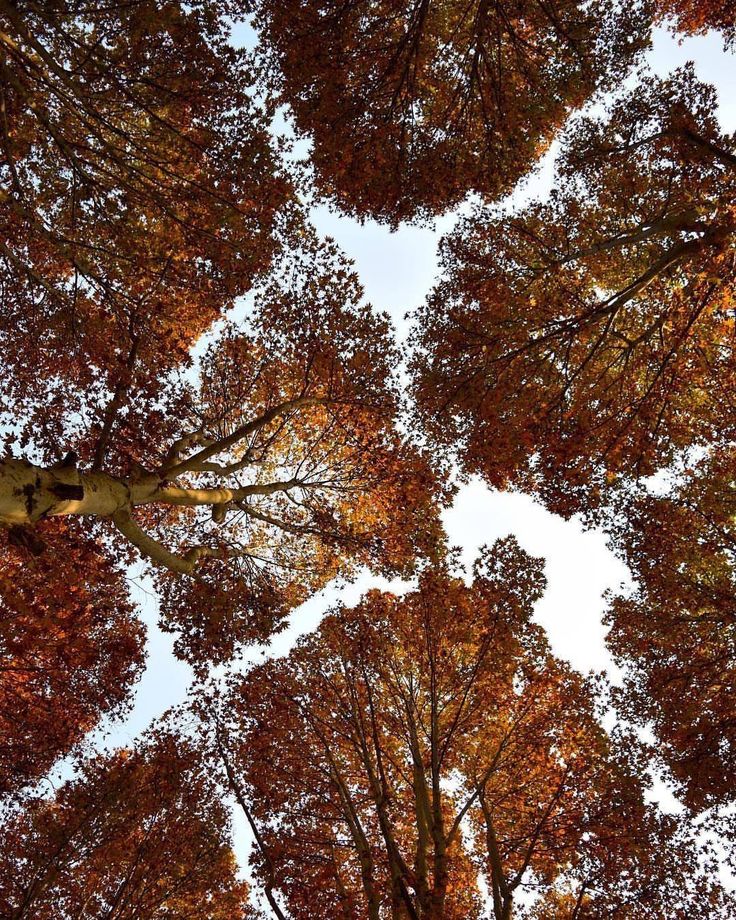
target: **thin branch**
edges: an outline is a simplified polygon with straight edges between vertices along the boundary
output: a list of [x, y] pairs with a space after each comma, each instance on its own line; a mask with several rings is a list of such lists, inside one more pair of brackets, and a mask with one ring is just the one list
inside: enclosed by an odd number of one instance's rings
[[184, 473], [198, 470], [198, 465], [225, 451], [234, 446], [254, 432], [264, 427], [277, 418], [295, 409], [322, 404], [328, 400], [314, 397], [298, 397], [275, 406], [249, 422], [237, 428], [228, 436], [214, 442], [203, 448], [191, 457], [182, 461], [173, 463], [164, 462], [160, 470], [161, 475], [173, 479]]

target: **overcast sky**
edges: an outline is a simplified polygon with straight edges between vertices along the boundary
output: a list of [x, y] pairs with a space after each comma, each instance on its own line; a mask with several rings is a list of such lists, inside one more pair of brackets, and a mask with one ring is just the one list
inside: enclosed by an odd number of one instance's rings
[[[547, 589], [534, 614], [547, 631], [554, 652], [582, 671], [607, 669], [615, 679], [615, 671], [605, 647], [601, 620], [606, 590], [617, 590], [628, 573], [607, 548], [604, 534], [583, 531], [579, 523], [553, 516], [525, 495], [494, 493], [477, 480], [462, 489], [444, 518], [451, 544], [461, 547], [464, 559], [471, 563], [480, 546], [512, 532], [526, 551], [546, 559]], [[437, 242], [452, 225], [454, 217], [443, 217], [434, 228], [403, 227], [394, 233], [368, 220], [364, 225], [320, 207], [313, 214], [318, 231], [333, 236], [355, 263], [369, 302], [390, 314], [402, 339], [408, 327], [405, 314], [421, 304], [437, 273]], [[155, 597], [145, 589], [145, 583], [135, 578], [133, 588], [149, 631], [147, 670], [137, 686], [134, 706], [125, 720], [106, 724], [99, 736], [102, 746], [128, 744], [168, 708], [184, 700], [192, 677], [189, 668], [172, 656], [172, 638], [158, 631]], [[649, 61], [660, 76], [693, 59], [699, 78], [716, 84], [720, 101], [719, 114], [725, 130], [736, 131], [736, 56], [725, 53], [718, 37], [689, 38], [679, 43], [663, 30], [657, 30]], [[286, 654], [298, 635], [315, 628], [325, 609], [339, 600], [353, 604], [368, 587], [388, 587], [386, 582], [366, 574], [355, 583], [339, 589], [328, 588], [293, 613], [290, 628], [276, 638], [268, 649], [254, 649], [249, 660], [262, 660], [264, 654]], [[524, 196], [543, 194], [552, 176], [552, 157], [547, 157], [538, 174], [525, 184]], [[236, 819], [237, 854], [244, 862], [249, 844], [242, 822]], [[248, 35], [245, 28], [235, 33], [241, 41]]]

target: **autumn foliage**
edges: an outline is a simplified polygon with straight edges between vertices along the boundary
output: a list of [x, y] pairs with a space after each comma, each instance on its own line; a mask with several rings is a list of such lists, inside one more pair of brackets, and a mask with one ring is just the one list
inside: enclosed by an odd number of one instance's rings
[[123, 575], [103, 546], [86, 536], [77, 525], [57, 520], [38, 529], [37, 539], [43, 540], [43, 551], [35, 556], [24, 546], [12, 545], [13, 533], [4, 532], [0, 564], [0, 795], [15, 793], [43, 775], [107, 714], [119, 713], [143, 664], [144, 629], [134, 614]]
[[[689, 66], [661, 78], [641, 66], [653, 21], [693, 35], [714, 28], [733, 47], [733, 4], [719, 0], [410, 0], [0, 1], [0, 916], [14, 920], [572, 920], [674, 920], [736, 917], [733, 895], [721, 884], [723, 857], [736, 867], [736, 634], [734, 617], [736, 386], [736, 140], [719, 122], [717, 93]], [[634, 578], [630, 589], [609, 599], [607, 641], [621, 672], [619, 687], [556, 659], [533, 611], [545, 588], [542, 565], [509, 537], [484, 550], [470, 574], [446, 544], [442, 510], [469, 476], [535, 494], [552, 511], [603, 527]], [[400, 346], [390, 317], [367, 304], [355, 265], [311, 224], [310, 206], [325, 201], [361, 222], [429, 221], [463, 203], [441, 245], [440, 274]], [[158, 673], [130, 587], [133, 564], [176, 656], [193, 668], [189, 699], [114, 750], [103, 736], [130, 707], [144, 665]], [[267, 644], [306, 600], [365, 571], [405, 581], [330, 610], [291, 650], [253, 665], [253, 644]], [[557, 151], [552, 192], [535, 199], [511, 194], [551, 147]], [[652, 775], [664, 776], [679, 803], [669, 814], [652, 802]], [[245, 883], [241, 827], [252, 841]], [[229, 812], [238, 814], [238, 861]]]
[[688, 34], [702, 34], [712, 29], [719, 30], [723, 35], [726, 44], [732, 46], [736, 37], [736, 19], [730, 0], [658, 0], [657, 7], [659, 17], [673, 21], [677, 30]]
[[736, 237], [736, 148], [714, 120], [715, 95], [686, 68], [665, 81], [653, 78], [616, 102], [605, 117], [576, 119], [568, 134], [559, 169], [559, 183], [548, 200], [507, 216], [483, 208], [464, 220], [444, 243], [444, 276], [420, 314], [416, 337], [415, 388], [421, 420], [440, 442], [457, 444], [462, 463], [499, 486], [516, 481], [539, 491], [554, 509], [567, 513], [596, 500], [608, 482], [623, 474], [645, 477], [673, 461], [682, 449], [733, 437], [734, 356], [732, 351]]
[[236, 863], [229, 844], [227, 814], [195, 743], [160, 731], [143, 739], [136, 750], [100, 755], [82, 764], [78, 776], [62, 785], [52, 800], [37, 800], [5, 823], [0, 850], [0, 909], [3, 917], [49, 919], [81, 915], [90, 918], [150, 918], [172, 920], [245, 920], [252, 916], [247, 906], [247, 885], [236, 878]]
[[235, 795], [253, 802], [248, 814], [257, 835], [255, 870], [292, 917], [415, 917], [460, 920], [488, 916], [478, 879], [485, 880], [496, 920], [510, 918], [517, 896], [535, 891], [541, 899], [528, 917], [609, 917], [625, 909], [640, 918], [685, 917], [689, 904], [708, 904], [709, 916], [726, 916], [717, 888], [698, 875], [695, 850], [681, 836], [675, 820], [660, 816], [643, 801], [642, 754], [631, 737], [609, 735], [599, 726], [591, 685], [552, 657], [539, 627], [530, 623], [531, 607], [543, 589], [540, 561], [528, 558], [511, 538], [497, 544], [478, 561], [471, 586], [441, 568], [423, 573], [417, 589], [402, 598], [373, 591], [354, 609], [334, 609], [314, 635], [302, 641], [286, 658], [258, 666], [244, 678], [233, 678], [215, 727], [216, 744]]
[[736, 779], [736, 730], [735, 713], [736, 639], [734, 628], [734, 516], [733, 447], [712, 454], [684, 472], [675, 488], [663, 497], [641, 492], [629, 498], [625, 523], [618, 526], [617, 541], [636, 579], [638, 588], [628, 597], [617, 599], [610, 610], [611, 645], [630, 677], [626, 689], [627, 709], [644, 722], [653, 722], [662, 745], [659, 752], [681, 785], [684, 798], [697, 808], [730, 803]]
[[[355, 276], [329, 249], [288, 265], [288, 279], [275, 279], [255, 311], [251, 337], [230, 327], [203, 358], [200, 387], [185, 394], [194, 429], [214, 443], [177, 462], [184, 479], [208, 483], [205, 488], [242, 481], [240, 471], [246, 471], [251, 483], [217, 505], [207, 500], [203, 516], [196, 507], [166, 509], [152, 504], [150, 518], [165, 539], [206, 545], [197, 580], [160, 575], [165, 622], [183, 631], [183, 642], [196, 660], [204, 656], [229, 657], [237, 640], [266, 639], [287, 613], [338, 574], [348, 575], [363, 563], [388, 574], [409, 573], [417, 554], [433, 554], [439, 541], [439, 525], [433, 503], [438, 486], [427, 460], [394, 429], [399, 406], [394, 367], [398, 360], [385, 319], [362, 306]], [[229, 449], [217, 448], [230, 441], [240, 425], [251, 429]], [[161, 479], [173, 477], [165, 460]], [[231, 456], [229, 468], [219, 459]], [[207, 455], [219, 458], [210, 465]]]
[[544, 151], [570, 111], [627, 67], [648, 39], [646, 6], [635, 1], [619, 9], [615, 3], [556, 0], [549, 2], [429, 0], [342, 3], [331, 0], [257, 0], [256, 21], [263, 29], [269, 71], [280, 100], [289, 104], [298, 128], [314, 139], [311, 159], [319, 189], [362, 218], [369, 216], [390, 222], [441, 212], [458, 203], [470, 190], [492, 199], [508, 191]]
[[[161, 4], [146, 0], [120, 4], [22, 2], [1, 3], [0, 150], [3, 190], [0, 199], [0, 257], [3, 275], [3, 313], [0, 331], [4, 360], [15, 371], [7, 389], [24, 399], [48, 401], [48, 380], [56, 375], [77, 386], [122, 391], [185, 358], [189, 347], [269, 263], [274, 250], [273, 220], [287, 193], [286, 181], [277, 174], [266, 123], [248, 94], [251, 69], [244, 55], [230, 47], [222, 13], [239, 5], [207, 2]], [[66, 392], [66, 411], [76, 408]]]

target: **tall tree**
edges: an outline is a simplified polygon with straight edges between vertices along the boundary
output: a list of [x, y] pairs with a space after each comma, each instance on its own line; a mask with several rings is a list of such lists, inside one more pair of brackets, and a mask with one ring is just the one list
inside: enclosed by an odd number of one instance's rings
[[[400, 401], [395, 374], [398, 358], [388, 322], [361, 302], [362, 292], [350, 267], [332, 245], [322, 245], [302, 227], [290, 255], [260, 290], [249, 324], [225, 327], [212, 341], [198, 364], [199, 375], [161, 375], [157, 387], [135, 392], [135, 399], [105, 438], [104, 462], [99, 463], [99, 439], [86, 423], [98, 394], [79, 392], [89, 408], [82, 415], [70, 415], [64, 402], [51, 402], [38, 418], [81, 453], [47, 465], [16, 457], [0, 461], [0, 523], [26, 533], [46, 518], [73, 517], [82, 520], [90, 533], [103, 534], [115, 559], [124, 561], [137, 551], [160, 568], [164, 621], [184, 631], [183, 646], [192, 656], [227, 657], [239, 641], [267, 637], [293, 606], [338, 574], [368, 563], [390, 571], [408, 571], [417, 552], [432, 552], [439, 526], [433, 513], [434, 479], [425, 460], [394, 429]], [[54, 444], [42, 426], [31, 445], [50, 458]]]
[[[183, 633], [177, 650], [198, 665], [230, 656], [242, 641], [265, 638], [309, 592], [364, 563], [405, 571], [417, 551], [431, 551], [435, 531], [430, 470], [394, 430], [399, 398], [393, 374], [397, 361], [387, 322], [362, 305], [356, 278], [332, 246], [319, 247], [292, 202], [292, 189], [278, 167], [266, 115], [253, 99], [253, 62], [229, 43], [228, 17], [245, 11], [242, 2], [43, 3], [0, 0], [0, 252], [3, 306], [0, 334], [5, 373], [0, 401], [4, 455], [0, 463], [1, 608], [0, 755], [4, 789], [15, 790], [43, 773], [107, 712], [119, 712], [142, 662], [142, 629], [135, 621], [122, 572], [138, 553], [160, 567], [163, 625]], [[259, 299], [249, 327], [211, 326], [256, 284]], [[276, 250], [282, 254], [273, 275], [266, 276]]]
[[81, 411], [74, 398], [78, 386], [104, 392], [107, 399], [87, 421], [97, 429], [103, 451], [106, 433], [126, 404], [127, 390], [152, 384], [160, 372], [186, 358], [190, 344], [268, 267], [275, 245], [272, 232], [275, 215], [289, 193], [286, 181], [277, 171], [264, 116], [252, 100], [253, 65], [229, 44], [226, 16], [245, 7], [239, 0], [181, 2], [148, 0], [114, 3], [2, 0], [0, 7], [0, 256], [3, 309], [0, 321], [0, 349], [9, 372], [2, 395], [22, 404], [26, 417], [50, 399], [49, 380], [61, 382], [54, 394], [70, 412]]
[[61, 917], [82, 917], [97, 920], [244, 920], [253, 916], [247, 905], [247, 885], [236, 878], [236, 862], [230, 846], [228, 813], [194, 743], [161, 731], [150, 734], [137, 748], [91, 758], [82, 766], [79, 776], [63, 785], [53, 799], [37, 799], [5, 823], [0, 850], [0, 914], [9, 920], [57, 920]]
[[630, 596], [616, 599], [610, 610], [610, 644], [628, 678], [624, 699], [628, 714], [653, 727], [660, 741], [659, 754], [681, 785], [681, 796], [696, 809], [733, 804], [736, 787], [736, 611], [733, 606], [736, 577], [734, 566], [736, 493], [733, 480], [734, 446], [709, 455], [680, 475], [680, 481], [664, 496], [640, 490], [618, 506], [627, 512], [612, 521], [611, 530], [636, 580], [636, 589]]
[[[285, 658], [259, 666], [244, 677], [234, 677], [215, 722], [214, 743], [231, 788], [251, 824], [256, 840], [254, 864], [277, 916], [338, 918], [458, 920], [488, 916], [478, 881], [484, 879], [496, 920], [519, 916], [676, 918], [702, 906], [710, 916], [728, 916], [721, 892], [697, 871], [696, 852], [670, 820], [644, 804], [641, 776], [646, 764], [632, 738], [613, 741], [599, 725], [589, 683], [552, 657], [540, 629], [528, 620], [543, 586], [540, 561], [528, 558], [509, 537], [480, 558], [471, 587], [441, 568], [424, 571], [417, 589], [402, 598], [373, 591], [354, 609], [336, 609]], [[522, 891], [537, 891], [542, 901], [519, 914], [513, 904]]]
[[59, 519], [43, 523], [34, 535], [36, 541], [44, 540], [44, 553], [35, 556], [31, 547], [17, 542], [20, 535], [13, 530], [0, 533], [3, 542], [0, 551], [0, 795], [15, 793], [50, 769], [56, 759], [64, 755], [92, 729], [104, 713], [119, 713], [142, 666], [144, 629], [135, 616], [124, 579], [103, 545], [89, 538], [75, 523]]
[[554, 508], [569, 514], [621, 474], [645, 477], [671, 461], [683, 447], [734, 438], [734, 284], [736, 277], [736, 142], [722, 133], [716, 120], [714, 90], [698, 82], [689, 66], [664, 82], [652, 77], [615, 103], [605, 117], [579, 119], [569, 133], [559, 167], [560, 180], [548, 203], [536, 203], [511, 216], [480, 210], [464, 221], [444, 243], [444, 277], [421, 311], [415, 341], [415, 390], [422, 420], [439, 443], [456, 442], [466, 469], [482, 472], [497, 487], [515, 479], [540, 490]]
[[298, 129], [314, 139], [311, 159], [319, 189], [360, 218], [370, 216], [393, 223], [418, 215], [434, 215], [458, 203], [470, 190], [492, 198], [505, 193], [534, 164], [572, 108], [581, 105], [596, 89], [619, 77], [649, 38], [645, 3], [627, 3], [624, 9], [609, 0], [581, 3], [576, 0], [496, 0], [424, 0], [377, 2], [373, 0], [259, 0], [254, 6], [278, 99], [291, 105]]

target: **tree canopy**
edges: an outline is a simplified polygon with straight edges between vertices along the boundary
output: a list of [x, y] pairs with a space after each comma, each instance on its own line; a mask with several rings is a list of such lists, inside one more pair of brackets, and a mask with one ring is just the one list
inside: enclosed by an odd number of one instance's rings
[[[266, 639], [292, 608], [335, 576], [367, 563], [394, 573], [410, 571], [417, 552], [432, 553], [440, 531], [434, 510], [435, 479], [425, 459], [395, 429], [399, 401], [394, 370], [397, 359], [387, 322], [363, 304], [357, 278], [334, 248], [302, 230], [298, 246], [260, 288], [250, 322], [226, 326], [212, 338], [200, 361], [198, 379], [182, 373], [159, 376], [156, 389], [127, 393], [127, 408], [107, 431], [104, 459], [98, 464], [100, 439], [63, 405], [46, 406], [43, 415], [75, 452], [43, 467], [21, 456], [0, 462], [0, 516], [20, 540], [36, 522], [59, 517], [77, 519], [106, 542], [118, 566], [138, 553], [157, 567], [165, 623], [182, 633], [181, 649], [196, 663], [231, 655], [239, 642]], [[41, 456], [51, 456], [52, 445], [42, 432], [33, 445]], [[80, 398], [94, 405], [96, 393], [79, 392]]]
[[[184, 359], [193, 343], [270, 262], [274, 250], [273, 221], [288, 194], [288, 183], [278, 170], [265, 119], [251, 98], [252, 64], [229, 44], [225, 15], [243, 4], [200, 1], [189, 4], [140, 0], [124, 3], [40, 3], [22, 0], [0, 4], [2, 67], [0, 74], [0, 249], [3, 307], [0, 335], [5, 365], [14, 368], [5, 392], [23, 400], [25, 413], [38, 401], [49, 403], [48, 379], [56, 377], [75, 386], [109, 390], [114, 409], [124, 403], [127, 388], [152, 382], [160, 371]], [[75, 411], [74, 398], [62, 390], [54, 396], [65, 401], [67, 412]], [[89, 421], [106, 431], [107, 413]]]
[[736, 25], [730, 0], [657, 0], [658, 17], [666, 21], [672, 19], [678, 31], [691, 34], [703, 34], [712, 29], [719, 30], [722, 34], [726, 45], [732, 47], [736, 36]]
[[144, 739], [134, 751], [119, 750], [83, 762], [78, 776], [62, 785], [52, 800], [37, 800], [4, 824], [0, 852], [0, 907], [4, 918], [50, 920], [62, 917], [169, 920], [246, 920], [253, 917], [247, 905], [247, 885], [236, 878], [236, 866], [228, 835], [229, 819], [216, 786], [209, 777], [200, 752], [193, 742], [159, 731]]
[[410, 0], [340, 2], [329, 0], [257, 0], [256, 23], [262, 28], [270, 78], [279, 100], [289, 104], [299, 130], [310, 135], [317, 187], [352, 213], [390, 222], [442, 212], [472, 191], [492, 199], [505, 193], [533, 166], [571, 110], [583, 104], [594, 91], [618, 78], [649, 39], [646, 3], [566, 0], [544, 2], [471, 0]]
[[542, 494], [555, 510], [568, 513], [595, 499], [619, 475], [646, 477], [674, 460], [679, 450], [733, 439], [734, 354], [732, 349], [736, 238], [736, 141], [723, 135], [714, 116], [715, 94], [686, 68], [664, 81], [652, 77], [616, 102], [605, 116], [579, 118], [568, 133], [559, 166], [560, 180], [549, 199], [508, 215], [484, 208], [463, 221], [444, 243], [444, 276], [422, 310], [415, 338], [415, 388], [421, 420], [440, 443], [456, 443], [465, 468], [482, 473], [496, 486], [518, 481]]
[[143, 664], [144, 627], [136, 618], [123, 575], [104, 546], [73, 524], [59, 519], [43, 523], [35, 537], [43, 542], [43, 552], [32, 556], [25, 546], [12, 545], [12, 534], [4, 533], [0, 563], [0, 795], [14, 794], [47, 772], [59, 757], [65, 755], [96, 725], [101, 715], [121, 712]]
[[[0, 0], [0, 821], [0, 915], [17, 920], [313, 920], [674, 920], [734, 917], [736, 904], [721, 875], [724, 858], [736, 867], [736, 646], [734, 642], [736, 139], [719, 121], [716, 89], [698, 80], [694, 65], [657, 77], [643, 64], [653, 22], [691, 36], [718, 28], [718, 45], [734, 48], [733, 4], [719, 0], [188, 0]], [[622, 678], [579, 673], [555, 656], [533, 611], [545, 588], [543, 566], [509, 537], [482, 551], [471, 575], [443, 533], [444, 509], [469, 476], [531, 493], [554, 512], [602, 527], [635, 580], [609, 600], [607, 641]], [[455, 209], [433, 289], [411, 316], [408, 342], [400, 344], [390, 317], [367, 303], [355, 265], [312, 224], [312, 205], [326, 202], [359, 222], [429, 222]], [[132, 705], [138, 677], [161, 666], [147, 645], [143, 618], [174, 634], [173, 653], [194, 669], [189, 699], [134, 738], [105, 739]], [[363, 572], [404, 579], [403, 586], [329, 609], [318, 627], [278, 657], [272, 639], [304, 601]], [[555, 150], [553, 190], [531, 199], [522, 180]], [[252, 839], [248, 884], [229, 813], [233, 806]], [[652, 795], [652, 775], [668, 779], [678, 808], [659, 808]], [[140, 576], [151, 607], [139, 609], [130, 585]], [[254, 666], [254, 643], [269, 653]]]
[[636, 714], [642, 723], [652, 722], [662, 745], [658, 751], [681, 784], [683, 797], [697, 808], [731, 803], [736, 779], [736, 724], [734, 720], [734, 673], [736, 658], [733, 599], [736, 576], [733, 563], [734, 538], [734, 452], [732, 447], [713, 453], [682, 473], [675, 488], [661, 497], [639, 490], [625, 500], [626, 515], [610, 528], [638, 583], [635, 592], [615, 600], [609, 614], [611, 627], [610, 644], [630, 679], [626, 691], [627, 710]]
[[356, 608], [332, 610], [315, 634], [301, 641], [287, 657], [258, 666], [243, 678], [234, 678], [216, 719], [215, 742], [234, 793], [242, 801], [257, 838], [253, 861], [274, 902], [279, 894], [287, 916], [428, 918], [465, 919], [489, 916], [478, 882], [484, 879], [496, 920], [510, 919], [517, 896], [536, 892], [535, 906], [520, 911], [527, 917], [683, 917], [698, 904], [712, 916], [728, 916], [721, 891], [697, 870], [697, 849], [683, 838], [674, 818], [664, 818], [644, 802], [641, 774], [645, 760], [632, 737], [610, 736], [600, 726], [589, 683], [552, 657], [539, 627], [529, 622], [533, 604], [543, 589], [540, 560], [530, 559], [510, 537], [486, 552], [477, 563], [471, 586], [442, 568], [423, 572], [417, 589], [403, 597], [371, 591]]

